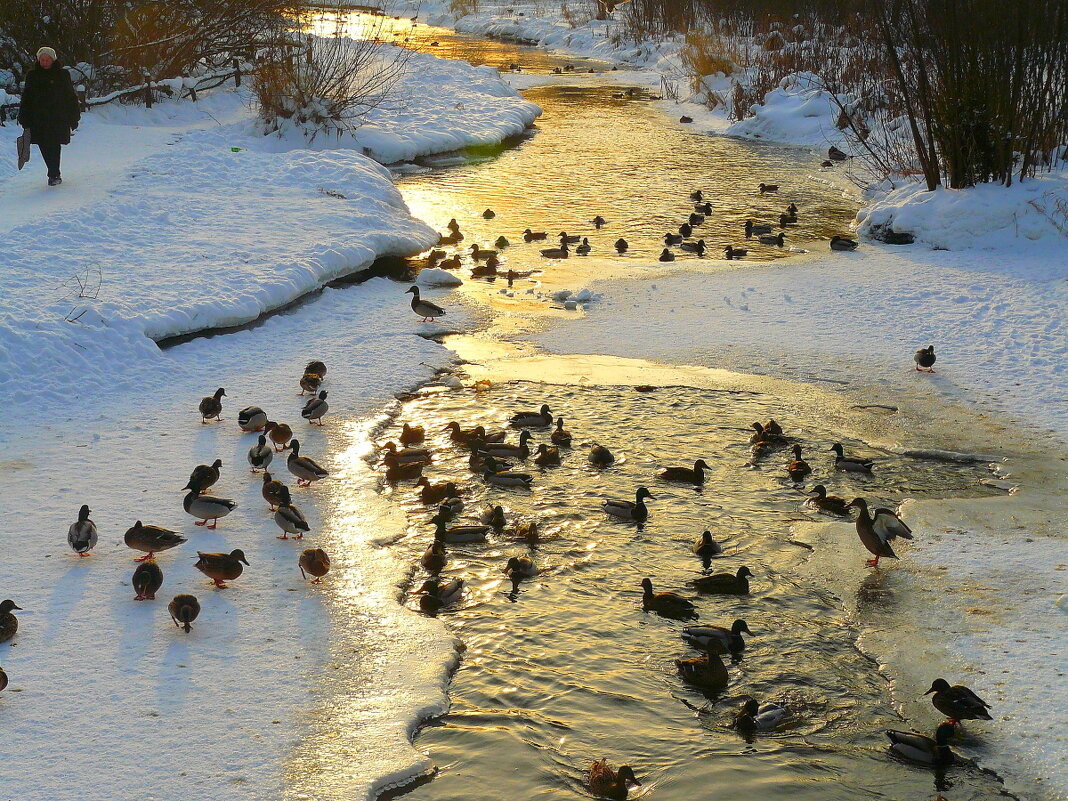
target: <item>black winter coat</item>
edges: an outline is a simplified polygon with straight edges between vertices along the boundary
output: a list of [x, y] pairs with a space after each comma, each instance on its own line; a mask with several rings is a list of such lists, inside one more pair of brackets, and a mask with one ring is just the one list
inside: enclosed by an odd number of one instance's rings
[[27, 73], [21, 99], [18, 120], [20, 126], [30, 129], [32, 144], [69, 144], [71, 129], [77, 127], [80, 119], [80, 106], [70, 75], [57, 60], [47, 70], [37, 65]]

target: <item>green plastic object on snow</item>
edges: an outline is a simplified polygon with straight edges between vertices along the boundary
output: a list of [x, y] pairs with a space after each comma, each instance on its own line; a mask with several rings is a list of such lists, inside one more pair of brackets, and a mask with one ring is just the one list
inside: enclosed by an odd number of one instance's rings
[[244, 149], [243, 148], [235, 146], [231, 146], [231, 151], [235, 153], [240, 152]]

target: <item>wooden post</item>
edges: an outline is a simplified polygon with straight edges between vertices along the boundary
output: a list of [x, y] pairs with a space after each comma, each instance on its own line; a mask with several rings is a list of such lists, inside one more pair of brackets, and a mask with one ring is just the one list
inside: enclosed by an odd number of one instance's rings
[[242, 83], [242, 79], [239, 59], [235, 57], [233, 60], [234, 75], [235, 81], [235, 86], [239, 88]]
[[[197, 95], [194, 81], [188, 85], [190, 96], [193, 103], [197, 102]], [[188, 80], [188, 76], [182, 80], [184, 84]]]
[[146, 77], [145, 91], [145, 100], [146, 108], [151, 109], [153, 106], [152, 87], [152, 83], [151, 79]]
[[87, 111], [87, 92], [84, 85], [79, 85], [76, 90], [78, 97], [80, 109], [84, 112]]

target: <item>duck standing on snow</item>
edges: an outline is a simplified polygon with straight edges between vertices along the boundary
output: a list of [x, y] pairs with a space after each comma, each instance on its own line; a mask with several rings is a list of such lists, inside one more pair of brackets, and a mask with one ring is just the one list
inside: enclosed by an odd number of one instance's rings
[[856, 527], [859, 538], [865, 547], [875, 558], [866, 562], [867, 567], [878, 567], [879, 559], [884, 557], [898, 559], [890, 544], [892, 540], [898, 537], [913, 539], [911, 529], [889, 509], [881, 508], [876, 510], [874, 518], [869, 514], [867, 502], [861, 498], [855, 498], [847, 507], [859, 509]]
[[176, 627], [183, 628], [186, 633], [190, 633], [192, 622], [196, 620], [200, 612], [200, 605], [198, 600], [195, 596], [188, 594], [178, 594], [168, 605], [168, 611]]
[[265, 471], [263, 475], [263, 479], [261, 489], [261, 496], [269, 503], [269, 511], [274, 512], [282, 501], [289, 489], [280, 481], [274, 479], [270, 473]]
[[199, 465], [194, 468], [187, 483], [182, 489], [198, 493], [202, 493], [215, 484], [219, 480], [221, 473], [222, 459], [217, 459], [210, 465]]
[[250, 472], [256, 473], [267, 468], [273, 460], [273, 449], [266, 444], [266, 436], [260, 435], [256, 444], [249, 449], [247, 459], [251, 467]]
[[914, 361], [916, 365], [916, 371], [934, 373], [933, 365], [935, 364], [936, 358], [933, 345], [930, 345], [925, 348], [921, 348], [916, 351], [914, 355]]
[[184, 498], [183, 507], [187, 513], [197, 519], [195, 525], [205, 527], [209, 529], [216, 529], [218, 519], [229, 514], [238, 505], [234, 500], [208, 495], [203, 495], [195, 491], [190, 491]]
[[433, 322], [435, 318], [445, 316], [445, 310], [431, 302], [420, 298], [420, 291], [418, 286], [412, 286], [406, 293], [414, 294], [411, 303], [411, 308], [416, 314], [423, 318], [421, 322]]
[[178, 546], [187, 541], [185, 537], [173, 531], [161, 527], [150, 525], [145, 525], [138, 519], [133, 526], [127, 530], [124, 536], [124, 543], [132, 549], [144, 552], [146, 555], [135, 561], [144, 562], [154, 557], [155, 553], [171, 549]]
[[12, 613], [13, 610], [22, 610], [22, 608], [17, 606], [14, 601], [7, 599], [0, 603], [0, 642], [5, 642], [13, 638], [18, 630], [19, 624], [18, 620]]
[[302, 573], [303, 578], [307, 579], [307, 575], [311, 574], [314, 578], [311, 583], [320, 583], [322, 578], [329, 572], [331, 564], [328, 554], [323, 550], [319, 548], [311, 548], [303, 551], [298, 561], [298, 565]]
[[134, 571], [131, 582], [136, 594], [134, 599], [138, 601], [147, 599], [154, 600], [155, 594], [163, 584], [163, 572], [153, 559], [149, 559], [139, 565]]
[[3, 668], [0, 668], [0, 693], [8, 686], [9, 680], [7, 675]]
[[225, 581], [233, 580], [241, 576], [243, 571], [243, 565], [249, 565], [242, 549], [236, 549], [229, 553], [208, 553], [198, 552], [198, 560], [194, 566], [212, 580], [217, 588], [227, 588]]
[[238, 414], [238, 425], [241, 430], [248, 433], [261, 431], [267, 423], [268, 418], [265, 412], [259, 406], [249, 406], [240, 410]]
[[308, 420], [309, 424], [314, 424], [323, 425], [322, 418], [328, 412], [329, 408], [327, 401], [327, 391], [324, 390], [319, 392], [318, 396], [310, 398], [305, 405], [301, 412], [302, 417]]
[[956, 729], [952, 722], [944, 722], [937, 728], [933, 739], [920, 733], [890, 730], [885, 733], [891, 743], [889, 751], [914, 763], [942, 767], [953, 763], [956, 757], [948, 744]]
[[696, 611], [692, 602], [675, 593], [668, 592], [654, 593], [650, 578], [644, 578], [641, 583], [643, 590], [643, 610], [652, 611], [664, 617], [683, 619], [696, 618]]
[[221, 420], [222, 405], [221, 398], [226, 396], [224, 388], [219, 387], [213, 395], [202, 398], [199, 405], [199, 411], [202, 417], [202, 423], [208, 423], [213, 418], [217, 420]]
[[636, 492], [634, 501], [607, 499], [602, 503], [602, 509], [609, 515], [620, 519], [642, 523], [648, 519], [648, 509], [644, 501], [646, 498], [655, 499], [646, 487], [639, 487]]
[[96, 546], [98, 539], [98, 533], [95, 524], [89, 517], [91, 510], [88, 505], [82, 505], [79, 511], [78, 520], [69, 527], [68, 534], [68, 542], [73, 551], [81, 557], [88, 556], [90, 551]]
[[309, 393], [314, 395], [319, 389], [322, 383], [323, 379], [319, 374], [305, 372], [298, 383], [302, 391], [298, 393], [301, 397]]
[[829, 449], [836, 454], [834, 464], [836, 469], [852, 472], [871, 474], [874, 465], [874, 461], [853, 457], [848, 457], [844, 455], [844, 449], [841, 443], [836, 443]]
[[310, 531], [310, 527], [304, 515], [292, 502], [289, 489], [283, 486], [280, 501], [274, 516], [274, 521], [283, 532], [277, 539], [287, 540], [289, 534], [293, 534], [295, 539], [303, 539], [304, 533]]
[[298, 479], [297, 484], [305, 487], [310, 486], [312, 482], [320, 480], [328, 476], [329, 472], [320, 466], [310, 457], [300, 456], [300, 442], [294, 438], [290, 444], [291, 452], [287, 460], [288, 470]]
[[265, 426], [265, 431], [270, 438], [273, 444], [275, 452], [280, 452], [286, 449], [293, 435], [292, 428], [287, 424], [270, 421]]
[[607, 760], [603, 759], [592, 763], [587, 776], [586, 783], [587, 788], [592, 795], [617, 801], [626, 801], [630, 785], [640, 786], [641, 782], [636, 777], [630, 765], [622, 765], [617, 771], [609, 766]]
[[946, 680], [940, 678], [935, 680], [925, 695], [932, 694], [932, 704], [939, 711], [947, 715], [950, 723], [956, 724], [959, 720], [971, 720], [975, 719], [992, 720], [988, 710], [990, 706], [965, 685], [956, 685], [950, 686]]

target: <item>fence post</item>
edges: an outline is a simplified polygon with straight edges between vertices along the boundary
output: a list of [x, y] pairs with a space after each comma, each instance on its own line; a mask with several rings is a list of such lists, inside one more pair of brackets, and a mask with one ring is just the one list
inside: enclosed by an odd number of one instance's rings
[[145, 93], [145, 100], [146, 108], [151, 109], [153, 105], [152, 90], [152, 79], [146, 76]]
[[189, 91], [192, 102], [197, 102], [197, 95], [195, 86], [196, 82], [195, 80], [191, 83], [186, 83], [189, 81], [189, 77], [187, 76], [183, 78], [183, 84], [186, 84]]
[[79, 85], [76, 90], [80, 108], [83, 112], [87, 111], [87, 92], [84, 85]]
[[239, 59], [235, 57], [232, 62], [234, 70], [235, 86], [239, 88], [242, 83], [242, 79]]

